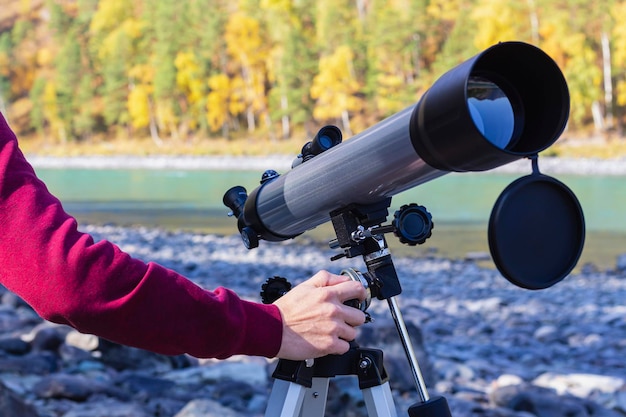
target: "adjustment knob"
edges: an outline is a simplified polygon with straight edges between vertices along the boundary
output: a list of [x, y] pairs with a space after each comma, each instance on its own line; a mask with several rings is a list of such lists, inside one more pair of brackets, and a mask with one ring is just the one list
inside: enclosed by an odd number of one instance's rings
[[293, 286], [288, 282], [286, 278], [278, 276], [273, 276], [275, 277], [268, 278], [264, 284], [262, 285], [262, 289], [260, 293], [261, 299], [264, 304], [271, 304], [279, 298], [286, 294]]
[[399, 210], [394, 213], [394, 219], [392, 223], [394, 227], [394, 234], [399, 238], [400, 242], [413, 246], [424, 243], [432, 234], [432, 230], [434, 226], [432, 219], [432, 215], [428, 212], [424, 206], [420, 206], [412, 202], [411, 204], [402, 206]]
[[259, 240], [258, 236], [256, 232], [253, 228], [247, 226], [242, 228], [240, 234], [245, 247], [248, 249], [253, 249], [259, 246]]

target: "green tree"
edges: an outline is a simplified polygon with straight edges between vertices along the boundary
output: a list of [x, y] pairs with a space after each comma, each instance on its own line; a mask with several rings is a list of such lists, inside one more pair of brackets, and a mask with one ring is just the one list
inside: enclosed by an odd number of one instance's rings
[[312, 18], [308, 9], [301, 7], [288, 0], [262, 0], [260, 4], [264, 14], [265, 20], [272, 23], [267, 25], [269, 35], [271, 39], [271, 49], [267, 57], [268, 76], [271, 86], [268, 97], [270, 112], [272, 120], [280, 120], [283, 139], [292, 136], [293, 124], [301, 125], [310, 118], [312, 111], [312, 102], [309, 95], [313, 75], [317, 68], [317, 57], [316, 50], [311, 43], [311, 25], [305, 25]]
[[0, 34], [0, 111], [6, 114], [6, 104], [9, 98], [11, 73], [10, 64], [12, 52], [11, 51], [11, 42], [9, 33]]
[[370, 30], [367, 34], [367, 57], [368, 61], [367, 86], [367, 95], [372, 98], [376, 107], [369, 110], [376, 115], [386, 117], [400, 110], [416, 100], [424, 85], [421, 75], [422, 40], [427, 36], [425, 33], [426, 1], [375, 1], [367, 11], [366, 23]]
[[430, 85], [445, 72], [472, 56], [479, 51], [472, 42], [476, 29], [476, 22], [470, 17], [473, 5], [471, 0], [432, 0], [427, 7], [427, 14], [428, 18], [426, 30], [433, 39], [425, 40], [425, 47], [428, 52], [427, 64], [430, 69], [428, 83]]

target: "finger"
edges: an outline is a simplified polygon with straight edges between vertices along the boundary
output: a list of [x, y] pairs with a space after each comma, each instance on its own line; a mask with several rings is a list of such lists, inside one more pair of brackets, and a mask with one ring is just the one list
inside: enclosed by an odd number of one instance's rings
[[346, 323], [351, 326], [359, 326], [364, 324], [366, 320], [366, 316], [364, 312], [359, 309], [353, 307], [345, 306], [345, 309], [343, 309], [343, 318]]
[[[339, 355], [341, 355], [349, 351], [350, 345], [348, 340], [341, 338], [339, 339], [337, 339], [337, 340], [329, 350], [328, 354]], [[354, 338], [350, 339], [354, 341]]]
[[346, 324], [339, 329], [339, 338], [345, 341], [352, 341], [356, 338], [357, 332], [355, 328]]
[[360, 282], [352, 281], [348, 281], [346, 282], [342, 282], [337, 284], [332, 287], [332, 291], [334, 292], [337, 297], [342, 303], [348, 300], [356, 299], [363, 300], [366, 298], [367, 294], [366, 290]]
[[307, 281], [311, 284], [317, 287], [333, 286], [340, 283], [348, 281], [349, 277], [342, 275], [336, 275], [324, 270], [317, 273], [311, 278]]

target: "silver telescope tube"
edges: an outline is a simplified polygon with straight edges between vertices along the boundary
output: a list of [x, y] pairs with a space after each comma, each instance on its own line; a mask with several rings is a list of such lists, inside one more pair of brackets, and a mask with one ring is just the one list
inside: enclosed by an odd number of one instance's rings
[[352, 204], [373, 204], [450, 172], [485, 171], [524, 157], [535, 155], [553, 144], [565, 128], [569, 112], [569, 95], [566, 82], [556, 63], [539, 48], [520, 42], [505, 42], [493, 46], [444, 74], [423, 96], [417, 104], [405, 109], [255, 189], [247, 199], [243, 208], [243, 223], [253, 228], [260, 238], [272, 241], [289, 239], [330, 220], [329, 213]]

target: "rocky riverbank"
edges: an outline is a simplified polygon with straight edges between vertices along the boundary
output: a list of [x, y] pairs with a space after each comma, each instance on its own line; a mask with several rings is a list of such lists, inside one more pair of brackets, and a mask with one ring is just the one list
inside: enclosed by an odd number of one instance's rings
[[[626, 259], [618, 259], [614, 268], [599, 270], [591, 264], [548, 290], [528, 291], [512, 286], [495, 271], [478, 266], [473, 260], [422, 257], [394, 259], [404, 289], [399, 301], [415, 345], [417, 356], [431, 395], [443, 395], [448, 400], [453, 417], [479, 416], [542, 417], [626, 416]], [[18, 417], [143, 417], [147, 416], [204, 417], [262, 416], [272, 387], [271, 372], [276, 362], [254, 357], [236, 357], [225, 361], [199, 360], [187, 356], [167, 357], [114, 344], [42, 321], [31, 309], [12, 294], [2, 290], [0, 318], [0, 415]], [[262, 245], [253, 251], [245, 250], [238, 237], [166, 232], [154, 229], [85, 226], [82, 230], [118, 243], [123, 249], [143, 259], [156, 261], [180, 272], [209, 289], [222, 285], [236, 290], [243, 297], [256, 300], [261, 285], [269, 276], [283, 275], [295, 283], [321, 269], [338, 271], [346, 267], [362, 268], [360, 259], [329, 261], [334, 251], [309, 241]], [[417, 402], [417, 394], [386, 303], [375, 299], [368, 310], [376, 320], [364, 326], [358, 339], [360, 346], [383, 349], [398, 415], [407, 415], [408, 406]], [[338, 377], [331, 379], [327, 416], [368, 416], [354, 377]]]

